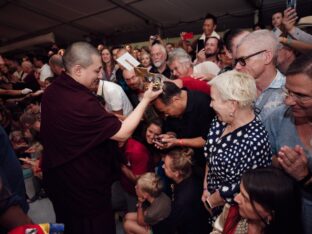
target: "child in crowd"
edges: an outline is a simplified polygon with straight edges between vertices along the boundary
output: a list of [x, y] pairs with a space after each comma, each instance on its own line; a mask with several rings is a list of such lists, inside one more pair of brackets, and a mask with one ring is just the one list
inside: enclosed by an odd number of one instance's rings
[[171, 202], [168, 196], [163, 193], [162, 190], [163, 185], [159, 177], [154, 174], [156, 173], [144, 173], [138, 180], [136, 186], [136, 193], [138, 198], [137, 211], [136, 213], [129, 213], [125, 216], [124, 223], [124, 228], [126, 233], [146, 234], [157, 231], [157, 225], [163, 220], [168, 217], [171, 211]]

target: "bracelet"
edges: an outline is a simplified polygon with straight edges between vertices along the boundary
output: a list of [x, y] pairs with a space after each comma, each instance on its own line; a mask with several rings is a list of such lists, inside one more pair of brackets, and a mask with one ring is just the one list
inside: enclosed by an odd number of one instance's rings
[[312, 173], [309, 171], [307, 175], [302, 179], [298, 182], [302, 185], [305, 185], [312, 177]]
[[207, 188], [203, 188], [204, 192], [205, 191], [209, 190]]
[[183, 139], [179, 139], [179, 145], [182, 146], [184, 145], [184, 143]]

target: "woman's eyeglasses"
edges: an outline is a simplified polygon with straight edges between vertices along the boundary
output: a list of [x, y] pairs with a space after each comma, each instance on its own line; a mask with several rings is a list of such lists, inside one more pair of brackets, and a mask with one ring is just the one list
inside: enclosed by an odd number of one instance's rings
[[237, 64], [238, 63], [242, 66], [246, 66], [246, 60], [247, 60], [252, 57], [257, 55], [266, 51], [267, 50], [262, 50], [260, 51], [259, 51], [250, 55], [246, 56], [244, 56], [234, 59], [233, 66], [234, 68]]
[[290, 98], [292, 98], [297, 102], [304, 104], [311, 100], [312, 100], [312, 97], [310, 96], [305, 95], [301, 94], [298, 94], [288, 90], [286, 87], [283, 87], [283, 93], [286, 98], [292, 97]]

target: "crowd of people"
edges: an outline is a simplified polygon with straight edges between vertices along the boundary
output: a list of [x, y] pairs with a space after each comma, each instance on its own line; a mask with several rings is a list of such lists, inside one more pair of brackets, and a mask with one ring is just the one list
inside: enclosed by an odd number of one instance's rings
[[[134, 48], [130, 45], [109, 47], [101, 44], [96, 47], [86, 42], [75, 42], [63, 50], [54, 45], [46, 55], [26, 55], [19, 60], [0, 55], [0, 127], [1, 142], [0, 233], [5, 232], [21, 225], [32, 224], [27, 214], [29, 203], [46, 196], [52, 201], [57, 223], [65, 223], [65, 233], [116, 233], [116, 215], [122, 220], [125, 233], [132, 234], [158, 233], [162, 234], [239, 233], [271, 234], [312, 233], [312, 36], [296, 26], [298, 16], [295, 9], [290, 8], [272, 15], [272, 29], [259, 29], [252, 31], [237, 28], [227, 30], [221, 37], [217, 32], [217, 17], [208, 13], [204, 19], [202, 36], [192, 42], [189, 33], [182, 32], [178, 43], [165, 43], [159, 35], [149, 37], [149, 46]], [[34, 197], [26, 197], [22, 172], [31, 168], [39, 186]], [[132, 55], [146, 72], [145, 76], [136, 69], [127, 69], [117, 60], [127, 53]], [[157, 73], [162, 82], [155, 87], [155, 81], [147, 79]]]

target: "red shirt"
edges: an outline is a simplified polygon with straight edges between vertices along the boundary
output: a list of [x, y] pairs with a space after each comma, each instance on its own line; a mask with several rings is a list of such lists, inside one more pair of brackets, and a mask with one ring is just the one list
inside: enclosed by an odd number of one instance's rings
[[183, 78], [179, 78], [183, 83], [183, 87], [187, 88], [189, 90], [193, 90], [201, 92], [206, 94], [210, 96], [210, 86], [207, 82], [190, 77], [181, 77]]
[[[150, 167], [150, 153], [144, 144], [131, 138], [127, 141], [127, 142], [124, 149], [124, 153], [127, 161], [127, 165], [134, 175], [140, 175], [145, 173], [149, 171]], [[135, 190], [134, 188], [135, 184], [122, 174], [121, 179], [121, 184], [125, 190], [129, 193], [133, 195], [135, 195]]]

